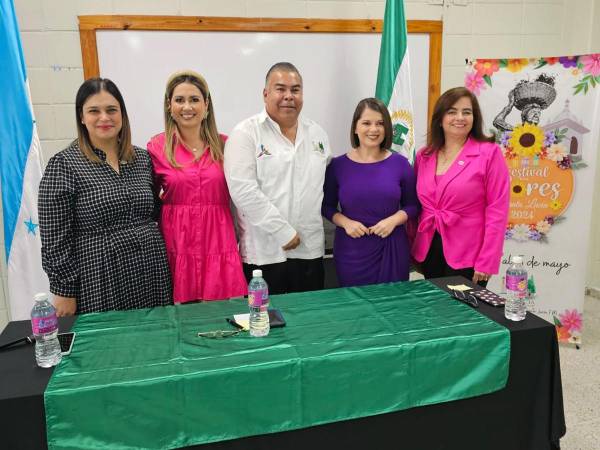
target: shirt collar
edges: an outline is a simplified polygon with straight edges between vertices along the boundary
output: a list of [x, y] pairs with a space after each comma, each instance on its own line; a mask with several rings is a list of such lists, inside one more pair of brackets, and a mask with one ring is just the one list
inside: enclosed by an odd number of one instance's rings
[[272, 122], [274, 122], [267, 113], [265, 108], [263, 108], [263, 109], [259, 114], [259, 121], [261, 124], [268, 120]]
[[[264, 108], [259, 115], [259, 123], [261, 124], [268, 123], [272, 125], [279, 134], [283, 136], [281, 129], [278, 123], [273, 120], [268, 114]], [[299, 145], [302, 141], [304, 137], [303, 126], [304, 122], [303, 120], [303, 116], [300, 114], [298, 118], [298, 126], [297, 130], [295, 146]]]
[[[93, 151], [99, 158], [102, 162], [106, 162], [107, 159], [106, 154], [104, 151], [97, 147], [93, 146], [91, 147]], [[126, 165], [128, 161], [124, 160], [119, 160], [119, 163], [122, 165]]]
[[94, 146], [92, 146], [92, 149], [95, 154], [103, 161], [106, 161], [106, 153], [100, 149]]
[[[280, 128], [279, 124], [272, 119], [266, 111], [266, 109], [262, 108], [264, 109], [260, 112], [258, 117], [261, 124], [267, 122], [272, 124], [277, 127], [278, 131]], [[303, 123], [303, 117], [301, 113], [298, 117], [298, 127], [300, 127]]]

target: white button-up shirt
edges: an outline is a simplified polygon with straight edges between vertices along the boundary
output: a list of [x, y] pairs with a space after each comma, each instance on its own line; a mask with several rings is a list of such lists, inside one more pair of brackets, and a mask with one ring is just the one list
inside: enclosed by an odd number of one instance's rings
[[[236, 126], [226, 142], [224, 168], [229, 191], [237, 210], [240, 235], [240, 252], [244, 263], [260, 265], [284, 262], [288, 258], [312, 259], [324, 256], [324, 235], [321, 209], [325, 169], [332, 156], [327, 135], [321, 127], [311, 120], [299, 116], [295, 144], [282, 134], [279, 125], [264, 111], [243, 121]], [[300, 237], [300, 245], [293, 250], [285, 251], [281, 248], [293, 239], [297, 232]]]

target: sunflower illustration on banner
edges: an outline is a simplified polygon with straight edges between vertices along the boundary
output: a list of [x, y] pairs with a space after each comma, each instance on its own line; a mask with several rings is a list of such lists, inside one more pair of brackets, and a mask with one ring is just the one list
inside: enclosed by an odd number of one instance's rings
[[[476, 59], [468, 62], [464, 85], [478, 98], [488, 133], [493, 135], [503, 152], [510, 175], [510, 210], [506, 227], [503, 263], [505, 269], [512, 255], [524, 255], [530, 278], [529, 310], [544, 317], [556, 325], [559, 340], [580, 343], [587, 254], [591, 221], [591, 199], [593, 195], [595, 164], [597, 158], [600, 91], [600, 54], [571, 56], [501, 59]], [[489, 284], [502, 292], [502, 278]]]

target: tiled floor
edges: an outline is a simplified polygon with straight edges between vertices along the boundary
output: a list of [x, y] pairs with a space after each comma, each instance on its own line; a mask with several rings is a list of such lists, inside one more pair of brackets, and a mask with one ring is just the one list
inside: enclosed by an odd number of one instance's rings
[[561, 450], [600, 450], [600, 298], [586, 297], [584, 308], [584, 324], [582, 340], [583, 344], [579, 350], [570, 346], [560, 346], [560, 352], [561, 366], [567, 433], [561, 441]]

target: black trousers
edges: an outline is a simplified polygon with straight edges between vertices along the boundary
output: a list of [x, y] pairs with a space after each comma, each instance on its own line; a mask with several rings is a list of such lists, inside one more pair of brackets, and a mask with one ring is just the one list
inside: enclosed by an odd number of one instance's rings
[[252, 277], [252, 271], [255, 269], [261, 269], [263, 273], [263, 277], [266, 281], [269, 287], [269, 294], [281, 294], [293, 292], [303, 292], [307, 291], [320, 290], [324, 288], [324, 274], [323, 257], [313, 259], [289, 259], [283, 263], [267, 264], [261, 266], [243, 263], [243, 270], [248, 283]]
[[[449, 266], [443, 254], [443, 244], [440, 234], [436, 231], [433, 237], [431, 245], [427, 255], [422, 264], [423, 274], [426, 279], [453, 276], [462, 276], [470, 280], [472, 280], [474, 273], [474, 267], [459, 269], [455, 269]], [[478, 284], [483, 287], [487, 287], [487, 281], [479, 281]]]

